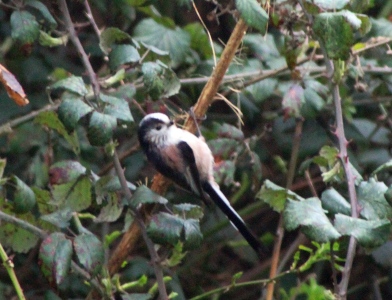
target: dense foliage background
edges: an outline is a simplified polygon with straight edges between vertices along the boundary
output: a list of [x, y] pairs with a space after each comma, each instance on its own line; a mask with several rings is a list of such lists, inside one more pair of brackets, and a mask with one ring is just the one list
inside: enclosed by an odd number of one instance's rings
[[[253, 0], [197, 1], [126, 0], [66, 1], [0, 1], [0, 137], [0, 254], [4, 267], [0, 267], [0, 298], [39, 299], [262, 299], [387, 299], [392, 297], [390, 281], [392, 245], [389, 238], [391, 233], [391, 118], [392, 62], [390, 45], [392, 41], [392, 2], [379, 0], [326, 0], [260, 1]], [[161, 176], [155, 174], [139, 148], [136, 134], [138, 121], [147, 113], [158, 111], [167, 113], [187, 129], [194, 130], [193, 120], [185, 120], [191, 106], [202, 120], [202, 132], [215, 156], [216, 180], [239, 213], [268, 249], [261, 261], [217, 209], [202, 205], [199, 199], [172, 185]]]

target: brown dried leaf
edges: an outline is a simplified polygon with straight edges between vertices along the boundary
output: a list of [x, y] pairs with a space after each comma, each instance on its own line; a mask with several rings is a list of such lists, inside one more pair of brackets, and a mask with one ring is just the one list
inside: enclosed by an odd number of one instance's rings
[[22, 106], [29, 104], [29, 100], [28, 100], [24, 91], [22, 87], [13, 74], [7, 70], [4, 66], [0, 64], [0, 80], [6, 89], [9, 96], [11, 98], [15, 101], [17, 105]]

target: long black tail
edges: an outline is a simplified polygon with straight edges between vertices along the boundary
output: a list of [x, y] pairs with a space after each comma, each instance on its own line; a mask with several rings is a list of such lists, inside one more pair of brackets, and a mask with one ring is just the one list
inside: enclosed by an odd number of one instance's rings
[[215, 186], [208, 182], [202, 184], [203, 189], [228, 218], [236, 229], [240, 232], [245, 239], [254, 250], [260, 259], [266, 256], [266, 247], [257, 239], [244, 222], [243, 220], [234, 209], [223, 193], [220, 190], [218, 186]]

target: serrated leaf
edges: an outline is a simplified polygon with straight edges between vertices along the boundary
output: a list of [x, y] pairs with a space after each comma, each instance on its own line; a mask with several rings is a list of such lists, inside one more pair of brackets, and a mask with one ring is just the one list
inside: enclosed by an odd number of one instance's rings
[[39, 261], [40, 259], [41, 270], [45, 276], [50, 282], [54, 282], [53, 272], [55, 260], [55, 256], [57, 248], [61, 242], [66, 240], [65, 234], [57, 232], [51, 234], [44, 239], [41, 244], [39, 252]]
[[140, 56], [139, 53], [136, 48], [130, 45], [126, 44], [124, 45], [120, 45], [114, 46], [112, 50], [109, 54], [109, 65], [110, 69], [114, 71], [123, 64], [134, 63], [138, 62], [140, 60]]
[[184, 229], [184, 249], [186, 250], [199, 248], [203, 239], [203, 236], [201, 232], [200, 227], [199, 220], [193, 219], [188, 219], [186, 220], [185, 220], [183, 225]]
[[179, 204], [173, 205], [173, 212], [178, 215], [185, 219], [200, 219], [204, 216], [202, 208], [200, 206], [187, 203], [183, 203]]
[[348, 59], [351, 47], [354, 43], [354, 31], [358, 30], [363, 34], [370, 30], [370, 21], [363, 15], [358, 15], [346, 10], [345, 11], [335, 12], [332, 13], [328, 12], [318, 14], [315, 18], [313, 29], [318, 38], [324, 43], [328, 56], [332, 59], [339, 59], [344, 60]]
[[101, 32], [100, 39], [100, 44], [99, 44], [102, 51], [106, 54], [108, 54], [113, 46], [117, 44], [122, 44], [126, 42], [132, 42], [132, 39], [130, 35], [123, 31], [117, 28], [112, 27], [108, 27], [108, 28]]
[[243, 141], [244, 137], [244, 135], [243, 131], [238, 128], [237, 127], [230, 124], [225, 123], [221, 124], [214, 121], [212, 130], [217, 134], [219, 138], [224, 138], [233, 139], [239, 141]]
[[103, 146], [111, 141], [113, 135], [113, 131], [117, 125], [116, 118], [110, 115], [105, 114], [95, 111], [94, 111], [90, 119], [89, 126], [87, 132], [87, 136], [91, 145], [96, 146]]
[[378, 182], [373, 179], [369, 179], [369, 181], [365, 181], [360, 183], [357, 194], [358, 203], [361, 208], [360, 215], [369, 220], [373, 220], [386, 219], [392, 218], [392, 208], [390, 204], [386, 200], [384, 195], [388, 188], [383, 182]]
[[308, 2], [317, 6], [321, 9], [324, 10], [339, 10], [346, 6], [350, 1], [351, 0], [336, 0], [332, 1], [328, 0], [306, 0], [306, 2]]
[[240, 13], [241, 17], [245, 22], [249, 26], [259, 30], [261, 34], [265, 34], [266, 32], [268, 20], [269, 19], [268, 15], [265, 11], [256, 0], [235, 0], [236, 7]]
[[168, 52], [170, 56], [173, 61], [174, 67], [184, 61], [186, 54], [189, 50], [190, 44], [190, 37], [188, 33], [184, 30], [177, 27], [175, 29], [171, 29], [159, 24], [153, 19], [144, 19], [135, 27], [134, 34], [135, 39], [148, 45], [154, 46], [161, 50]]
[[147, 228], [147, 232], [151, 239], [156, 243], [166, 245], [164, 244], [169, 244], [174, 245], [178, 242], [181, 241], [181, 237], [184, 229], [184, 220], [178, 217], [169, 214], [167, 213], [162, 212], [153, 215], [149, 224]]
[[278, 84], [278, 80], [273, 78], [267, 78], [267, 79], [257, 82], [247, 87], [246, 86], [246, 91], [250, 93], [252, 98], [253, 99], [255, 103], [259, 104], [261, 103], [272, 95], [273, 95]]
[[60, 80], [55, 83], [51, 85], [47, 88], [49, 91], [62, 90], [68, 91], [77, 94], [81, 96], [83, 96], [87, 95], [88, 91], [82, 78], [83, 77], [74, 76], [70, 76], [70, 77]]
[[33, 207], [35, 206], [36, 202], [35, 194], [30, 187], [17, 177], [14, 175], [10, 177], [9, 182], [11, 185], [11, 194], [13, 207], [15, 212], [19, 214], [24, 214], [22, 213], [30, 212]]
[[211, 45], [210, 41], [203, 27], [200, 23], [197, 22], [186, 25], [184, 28], [189, 34], [191, 39], [190, 47], [195, 50], [200, 54], [202, 58], [207, 59], [212, 57], [213, 53], [211, 48], [215, 45]]
[[70, 269], [73, 252], [71, 240], [65, 239], [60, 241], [59, 241], [58, 245], [57, 245], [53, 260], [53, 276], [57, 285], [61, 284], [64, 281], [68, 274]]
[[32, 43], [38, 38], [39, 34], [39, 25], [34, 16], [30, 13], [26, 11], [15, 10], [11, 15], [11, 20], [10, 18], [11, 26], [11, 32], [12, 38], [18, 41], [23, 44], [28, 43]]
[[151, 97], [155, 100], [161, 97], [168, 97], [178, 93], [180, 89], [181, 85], [179, 80], [171, 69], [168, 68], [158, 61], [159, 62], [147, 62], [142, 65], [143, 81], [146, 88]]
[[340, 234], [349, 236], [351, 235], [355, 237], [360, 245], [371, 248], [377, 247], [385, 243], [389, 238], [391, 231], [391, 224], [389, 220], [382, 219], [376, 220], [366, 220], [360, 219], [338, 214], [335, 218], [335, 227], [339, 232]]
[[87, 208], [91, 205], [91, 182], [87, 176], [82, 176], [68, 183], [55, 185], [52, 188], [52, 192], [53, 202], [58, 205], [59, 205], [60, 209], [67, 208], [73, 211], [79, 211], [83, 210]]
[[104, 261], [104, 253], [102, 244], [98, 238], [94, 235], [90, 234], [85, 234], [81, 235], [78, 235], [74, 240], [73, 244], [75, 252], [79, 262], [83, 267], [85, 269], [93, 276], [97, 274], [101, 269], [103, 265]]
[[113, 222], [117, 220], [120, 217], [123, 210], [123, 207], [119, 202], [121, 199], [118, 197], [111, 196], [113, 197], [110, 197], [108, 203], [104, 206], [102, 208], [98, 216], [94, 220], [94, 222]]
[[144, 185], [142, 185], [137, 188], [132, 197], [130, 201], [132, 206], [136, 207], [140, 204], [155, 203], [163, 204], [167, 204], [168, 200], [160, 195], [155, 193], [150, 189]]
[[120, 297], [125, 300], [148, 300], [152, 299], [153, 296], [151, 294], [147, 293], [148, 294], [137, 293], [133, 293], [131, 294], [125, 294]]
[[55, 29], [57, 27], [57, 23], [47, 8], [42, 2], [33, 0], [26, 1], [26, 5], [32, 8], [39, 13], [36, 14], [37, 21], [42, 24], [45, 25], [51, 30]]
[[82, 101], [82, 97], [74, 94], [68, 93], [64, 93], [62, 97], [62, 101], [58, 109], [58, 116], [61, 121], [64, 125], [68, 131], [73, 131], [76, 127], [80, 119], [93, 110], [94, 109]]
[[351, 215], [351, 206], [342, 195], [340, 195], [338, 191], [337, 191], [333, 188], [329, 188], [322, 193], [321, 198], [323, 208], [327, 210], [330, 213], [335, 214], [339, 213], [347, 215]]
[[134, 120], [133, 118], [127, 101], [113, 96], [109, 96], [104, 94], [100, 94], [100, 100], [105, 103], [104, 110], [103, 112], [108, 115], [115, 117], [119, 120], [126, 122], [133, 122]]
[[[0, 225], [0, 239], [3, 247], [10, 247], [13, 251], [21, 253], [26, 253], [32, 248], [36, 245], [40, 238], [29, 231], [24, 229], [19, 226], [9, 223], [2, 222]], [[27, 213], [17, 217], [27, 222], [34, 224], [35, 218], [31, 213]], [[7, 213], [11, 213], [11, 210], [4, 210], [4, 207], [0, 206], [1, 210]]]
[[82, 176], [82, 175], [86, 175], [87, 169], [77, 161], [69, 160], [64, 160], [55, 163], [50, 167], [49, 171], [50, 183], [53, 185], [67, 183], [75, 180]]
[[41, 112], [34, 120], [36, 123], [47, 126], [47, 127], [55, 130], [71, 145], [74, 152], [78, 154], [80, 152], [79, 143], [77, 138], [76, 135], [73, 135], [69, 134], [64, 125], [60, 120], [58, 116], [55, 112], [51, 111], [47, 111], [45, 112]]
[[50, 223], [60, 228], [65, 228], [69, 226], [70, 224], [69, 220], [70, 221], [73, 215], [73, 211], [69, 208], [63, 208], [65, 209], [60, 209], [50, 214], [44, 215], [43, 214], [40, 218], [45, 221]]
[[[117, 194], [116, 198], [120, 198], [120, 195], [117, 195], [122, 193], [122, 187], [118, 177], [113, 175], [108, 175], [101, 177], [95, 184], [95, 191], [97, 198], [97, 204], [101, 204], [105, 198], [110, 197], [108, 198], [115, 197], [113, 196]], [[129, 182], [127, 182], [128, 188], [132, 190], [136, 190], [136, 186]]]
[[314, 197], [315, 198], [309, 198], [302, 201], [296, 201], [288, 199], [283, 214], [286, 230], [293, 230], [301, 226], [302, 232], [309, 238], [317, 242], [328, 242], [336, 239], [340, 237], [339, 233], [333, 226], [326, 215], [321, 206], [321, 203], [319, 199]]
[[269, 180], [265, 180], [265, 181], [259, 192], [257, 193], [256, 198], [261, 200], [265, 202], [271, 206], [275, 211], [280, 212], [284, 209], [286, 203], [289, 199], [301, 201], [304, 200], [303, 198], [289, 190], [281, 187], [275, 184]]

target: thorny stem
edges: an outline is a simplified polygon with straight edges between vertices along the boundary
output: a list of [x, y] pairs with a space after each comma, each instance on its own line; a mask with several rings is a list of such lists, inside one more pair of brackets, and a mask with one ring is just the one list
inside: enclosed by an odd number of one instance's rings
[[[135, 216], [135, 220], [138, 224], [141, 230], [142, 236], [145, 242], [150, 255], [157, 281], [159, 293], [159, 298], [162, 300], [168, 299], [162, 268], [159, 264], [160, 259], [154, 247], [154, 245], [150, 238], [148, 237], [145, 225], [141, 213], [135, 208], [132, 209], [132, 206], [130, 206]], [[120, 162], [117, 152], [115, 152], [113, 157], [115, 170], [119, 179], [126, 198], [130, 202], [132, 195], [128, 187], [124, 173], [122, 168]]]
[[[291, 188], [295, 175], [295, 173], [299, 151], [302, 133], [303, 123], [303, 119], [299, 117], [296, 121], [296, 126], [293, 141], [293, 146], [291, 154], [288, 173], [286, 185], [287, 190]], [[275, 240], [273, 253], [269, 278], [273, 278], [276, 277], [279, 261], [280, 253], [282, 242], [284, 236], [283, 219], [282, 213], [279, 218], [279, 220]], [[273, 295], [275, 284], [274, 280], [268, 284], [267, 289], [267, 293], [266, 300], [273, 300]]]
[[[345, 136], [341, 99], [339, 91], [339, 83], [332, 79], [334, 73], [335, 69], [332, 60], [328, 58], [326, 49], [324, 43], [319, 40], [320, 48], [323, 53], [328, 76], [331, 80], [331, 86], [332, 96], [335, 108], [336, 124], [336, 129], [335, 134], [337, 137], [339, 145], [339, 157], [342, 163], [346, 178], [351, 206], [351, 218], [358, 218], [359, 213], [358, 208], [357, 197], [355, 187], [355, 179], [350, 164], [347, 149], [348, 142]], [[342, 272], [342, 277], [338, 287], [339, 299], [346, 299], [347, 295], [347, 290], [356, 250], [357, 240], [352, 236], [350, 236], [349, 244], [344, 268]], [[298, 0], [298, 2], [307, 16], [311, 24], [313, 23], [313, 17], [307, 13], [302, 0]]]
[[94, 96], [98, 98], [100, 91], [100, 87], [98, 82], [97, 77], [94, 71], [87, 55], [78, 37], [73, 24], [67, 5], [66, 0], [58, 0], [59, 7], [60, 7], [62, 12], [65, 19], [65, 23], [70, 35], [70, 38], [73, 43], [81, 56], [83, 64], [86, 69], [92, 85], [93, 86]]

